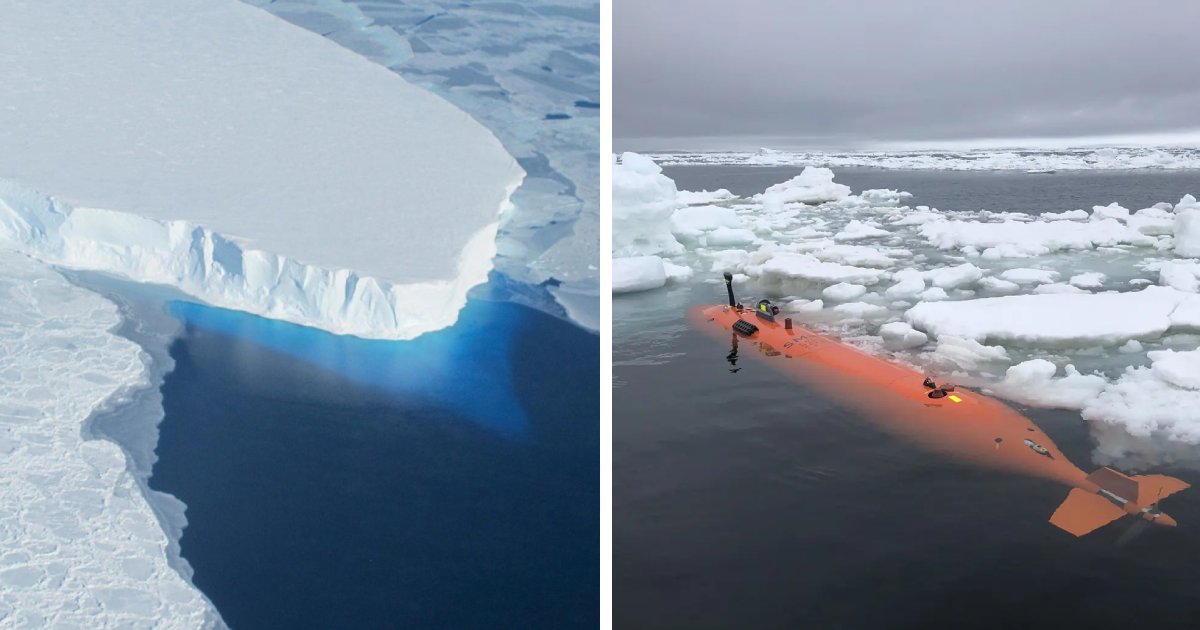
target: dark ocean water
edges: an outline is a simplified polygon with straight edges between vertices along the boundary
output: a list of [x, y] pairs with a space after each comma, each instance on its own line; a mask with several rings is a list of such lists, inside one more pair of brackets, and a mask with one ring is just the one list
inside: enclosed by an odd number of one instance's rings
[[184, 302], [171, 302], [170, 310], [186, 327], [170, 351], [177, 364], [162, 388], [165, 410], [150, 487], [174, 494], [188, 505], [181, 553], [195, 570], [194, 580], [233, 628], [587, 628], [598, 624], [599, 540], [599, 338], [541, 312], [508, 303], [471, 301], [455, 327], [408, 342], [367, 341]]
[[[723, 301], [723, 287], [700, 283], [614, 298], [614, 608], [616, 628], [1127, 628], [1133, 626], [1196, 628], [1200, 622], [1200, 490], [1194, 488], [1166, 499], [1162, 507], [1182, 524], [1178, 529], [1154, 528], [1123, 546], [1115, 544], [1131, 523], [1127, 518], [1079, 540], [1046, 522], [1068, 491], [1048, 480], [1010, 475], [950, 461], [881, 432], [872, 424], [743, 351], [736, 374], [726, 359], [730, 347], [688, 327], [683, 315], [689, 305]], [[1200, 173], [1017, 174], [837, 170], [837, 180], [855, 188], [893, 187], [915, 193], [914, 201], [947, 209], [1060, 211], [1117, 201], [1134, 208], [1200, 191]], [[745, 196], [798, 173], [800, 169], [728, 167], [665, 168], [681, 189], [727, 188]], [[1074, 463], [1090, 471], [1096, 438], [1076, 412], [1021, 409], [1043, 428]], [[1200, 486], [1200, 475], [1194, 469], [1166, 466], [1154, 469]]]

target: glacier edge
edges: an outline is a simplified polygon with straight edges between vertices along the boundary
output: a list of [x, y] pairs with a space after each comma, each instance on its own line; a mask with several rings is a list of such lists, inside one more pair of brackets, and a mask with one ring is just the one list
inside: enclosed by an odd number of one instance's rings
[[403, 340], [454, 325], [471, 289], [487, 281], [497, 249], [496, 237], [501, 221], [512, 209], [511, 197], [524, 177], [507, 185], [505, 199], [495, 220], [476, 231], [458, 255], [455, 279], [397, 284], [342, 268], [329, 268], [307, 264], [294, 258], [253, 248], [234, 236], [224, 235], [186, 220], [162, 220], [114, 210], [73, 206], [11, 180], [0, 179], [0, 238], [10, 241], [20, 251], [42, 262], [67, 268], [106, 272], [140, 282], [169, 285], [210, 304], [334, 332], [368, 338]]

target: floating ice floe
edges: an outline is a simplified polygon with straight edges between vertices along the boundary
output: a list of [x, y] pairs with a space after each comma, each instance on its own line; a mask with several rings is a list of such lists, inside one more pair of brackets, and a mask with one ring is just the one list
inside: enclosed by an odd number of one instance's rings
[[952, 335], [982, 341], [1046, 347], [1099, 345], [1116, 346], [1130, 339], [1159, 337], [1174, 327], [1189, 327], [1195, 324], [1188, 311], [1200, 303], [1200, 297], [1163, 287], [1151, 286], [1140, 291], [1087, 294], [1042, 294], [993, 297], [959, 301], [918, 304], [905, 313], [905, 319], [915, 327], [935, 336]]
[[1001, 279], [1022, 285], [1049, 283], [1054, 282], [1059, 276], [1057, 271], [1029, 268], [1015, 268], [1004, 271], [1000, 275]]
[[1186, 195], [1175, 208], [1175, 217], [1173, 225], [1174, 248], [1177, 255], [1190, 257], [1200, 257], [1200, 205], [1192, 195]]
[[690, 267], [674, 264], [657, 256], [634, 256], [613, 259], [612, 288], [613, 293], [631, 293], [655, 289], [663, 286], [669, 281], [685, 281], [692, 277], [693, 271]]
[[857, 220], [851, 220], [840, 232], [836, 233], [833, 237], [835, 241], [846, 241], [867, 239], [891, 235], [891, 233], [878, 227], [871, 223], [862, 222]]
[[649, 159], [634, 153], [624, 153], [618, 161], [614, 155], [612, 177], [613, 232], [613, 257], [681, 254], [685, 248], [675, 239], [672, 229], [672, 214], [682, 206], [677, 199], [677, 191], [673, 180], [663, 175], [661, 168]]
[[863, 285], [840, 282], [824, 289], [822, 293], [824, 297], [833, 301], [842, 302], [847, 302], [858, 299], [867, 293], [867, 288]]
[[850, 283], [868, 285], [876, 284], [889, 276], [889, 272], [879, 269], [853, 266], [821, 261], [811, 254], [799, 254], [783, 252], [772, 255], [760, 265], [747, 265], [746, 273], [765, 282], [785, 282], [789, 280], [796, 280], [827, 284], [842, 283]]
[[760, 203], [769, 209], [779, 209], [786, 203], [816, 204], [843, 199], [851, 195], [849, 186], [834, 183], [834, 173], [826, 168], [806, 167], [801, 174], [785, 182], [771, 186], [762, 193], [754, 197], [755, 201]]
[[727, 202], [738, 198], [726, 189], [719, 189], [714, 191], [678, 191], [677, 198], [678, 202], [684, 205], [698, 205], [709, 204], [717, 202]]
[[1004, 397], [1029, 405], [1052, 408], [1080, 409], [1104, 390], [1108, 381], [1102, 376], [1081, 374], [1072, 364], [1065, 365], [1063, 377], [1055, 377], [1058, 369], [1054, 363], [1044, 359], [1033, 359], [1008, 368], [1002, 381], [990, 387]]
[[1117, 425], [1136, 436], [1165, 435], [1168, 439], [1194, 445], [1200, 444], [1200, 418], [1196, 413], [1200, 399], [1200, 350], [1181, 352], [1167, 350], [1150, 352], [1151, 367], [1130, 367], [1114, 382], [1109, 384], [1095, 397], [1086, 401], [1082, 407], [1082, 415], [1086, 419]]
[[982, 258], [1019, 258], [1037, 256], [1065, 250], [1080, 250], [1124, 244], [1140, 246], [1149, 246], [1155, 244], [1152, 238], [1113, 219], [1086, 222], [1062, 221], [1030, 222], [1006, 221], [998, 223], [952, 220], [924, 223], [919, 232], [932, 245], [941, 249], [960, 249], [971, 247], [981, 251]]
[[928, 337], [925, 333], [916, 330], [904, 322], [889, 322], [879, 327], [879, 333], [888, 347], [894, 349], [905, 349], [923, 346], [928, 341]]

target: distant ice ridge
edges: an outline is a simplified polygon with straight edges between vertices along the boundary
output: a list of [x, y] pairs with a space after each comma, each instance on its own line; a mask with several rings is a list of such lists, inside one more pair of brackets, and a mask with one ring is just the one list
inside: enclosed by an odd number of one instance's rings
[[211, 628], [225, 626], [209, 601], [183, 577], [190, 572], [144, 494], [149, 491], [134, 474], [121, 449], [111, 441], [86, 438], [85, 421], [99, 410], [119, 403], [133, 391], [150, 385], [145, 355], [137, 345], [110, 332], [121, 322], [116, 306], [93, 293], [70, 284], [51, 269], [20, 254], [0, 249], [0, 480], [0, 628], [84, 627], [88, 628], [149, 627]]
[[793, 152], [763, 148], [756, 152], [683, 152], [646, 154], [658, 163], [666, 165], [715, 164], [767, 166], [869, 167], [895, 169], [978, 170], [1018, 170], [1051, 173], [1057, 170], [1184, 169], [1200, 169], [1200, 148], [1163, 147], [1159, 148], [1108, 147], [1056, 150], [1032, 149], [956, 151], [940, 151], [934, 150], [906, 151]]
[[245, 0], [298, 25], [333, 40], [449, 100], [492, 130], [529, 175], [513, 197], [514, 209], [499, 228], [496, 269], [514, 281], [537, 288], [507, 296], [557, 315], [564, 315], [592, 331], [599, 326], [599, 2], [587, 0], [530, 0], [517, 3], [465, 3], [454, 0], [407, 0], [402, 3], [330, 0]]
[[[1169, 461], [1200, 468], [1200, 380], [1192, 373], [1200, 370], [1200, 259], [1200, 204], [1193, 195], [1133, 211], [1114, 203], [1085, 209], [1047, 208], [1042, 214], [955, 210], [906, 206], [909, 193], [893, 190], [853, 191], [835, 182], [832, 170], [807, 166], [800, 175], [749, 198], [681, 192], [651, 158], [627, 152], [614, 164], [614, 293], [645, 291], [691, 282], [711, 283], [711, 302], [724, 301], [721, 274], [729, 271], [743, 300], [771, 297], [791, 318], [946, 380], [981, 387], [1025, 404], [1078, 410], [1097, 438], [1096, 459], [1135, 468]], [[678, 290], [662, 299], [679, 301]]]
[[406, 339], [453, 324], [471, 288], [487, 281], [496, 249], [495, 235], [524, 173], [492, 133], [454, 105], [346, 49], [236, 0], [183, 0], [166, 4], [149, 0], [103, 0], [82, 5], [65, 0], [49, 0], [9, 6], [0, 22], [0, 146], [0, 235], [29, 254], [55, 264], [114, 272], [138, 280], [169, 283], [213, 304], [358, 336]]

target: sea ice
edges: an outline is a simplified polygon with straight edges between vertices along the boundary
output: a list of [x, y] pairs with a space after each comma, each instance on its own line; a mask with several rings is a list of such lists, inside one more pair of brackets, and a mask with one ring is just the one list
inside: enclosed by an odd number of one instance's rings
[[741, 228], [718, 227], [705, 235], [704, 239], [707, 246], [716, 247], [723, 247], [752, 244], [758, 239], [755, 234], [751, 229]]
[[719, 228], [740, 228], [742, 224], [735, 211], [730, 208], [709, 205], [684, 207], [674, 211], [670, 218], [672, 231], [676, 237], [694, 240], [703, 235]]
[[698, 205], [711, 204], [717, 202], [727, 202], [738, 198], [726, 189], [719, 189], [714, 191], [678, 191], [677, 198], [680, 204], [689, 205]]
[[612, 176], [613, 236], [613, 256], [675, 255], [683, 252], [684, 248], [675, 238], [672, 232], [672, 216], [680, 206], [674, 181], [661, 174], [661, 168], [648, 158], [634, 153], [624, 153], [619, 160], [614, 155]]
[[660, 153], [651, 155], [658, 163], [673, 165], [708, 164], [728, 164], [770, 166], [788, 166], [859, 167], [900, 169], [967, 170], [1014, 170], [1052, 174], [1061, 170], [1193, 169], [1200, 168], [1200, 149], [1188, 147], [1118, 147], [1053, 149], [1029, 147], [1020, 149], [985, 149], [969, 151], [937, 150], [904, 151], [900, 150], [840, 152], [791, 152], [763, 148], [755, 152]]
[[1112, 218], [1083, 223], [1070, 221], [1038, 221], [1030, 222], [1006, 221], [998, 223], [952, 220], [929, 222], [921, 225], [920, 232], [932, 245], [941, 249], [972, 247], [983, 250], [983, 258], [1031, 257], [1064, 250], [1080, 250], [1122, 244], [1148, 246], [1154, 243], [1152, 238]]
[[637, 256], [633, 257], [613, 258], [612, 269], [612, 293], [627, 293], [644, 291], [658, 288], [665, 285], [668, 278], [663, 259], [657, 256]]
[[906, 320], [915, 327], [935, 336], [951, 335], [983, 341], [1002, 342], [1031, 346], [1096, 345], [1118, 345], [1130, 339], [1159, 337], [1173, 327], [1172, 314], [1185, 298], [1183, 294], [1172, 289], [1152, 286], [1141, 291], [1120, 293], [1019, 295], [984, 298], [962, 301], [917, 304], [905, 314]]
[[1021, 285], [1048, 283], [1054, 282], [1060, 276], [1056, 271], [1030, 268], [1015, 268], [1004, 271], [1000, 274], [1000, 278]]
[[1200, 444], [1200, 426], [1195, 411], [1200, 402], [1200, 393], [1196, 376], [1200, 367], [1200, 350], [1173, 352], [1168, 350], [1147, 353], [1152, 362], [1151, 367], [1130, 367], [1116, 381], [1111, 383], [1097, 396], [1085, 402], [1081, 413], [1085, 419], [1118, 425], [1135, 436], [1163, 435], [1170, 440], [1193, 445]]
[[840, 302], [848, 302], [852, 300], [856, 300], [866, 294], [867, 289], [864, 285], [841, 282], [825, 288], [822, 293], [824, 297], [830, 300]]
[[851, 194], [850, 188], [844, 185], [834, 183], [834, 173], [826, 168], [806, 167], [801, 174], [785, 182], [768, 187], [764, 192], [754, 197], [755, 201], [760, 203], [769, 209], [780, 209], [784, 204], [791, 203], [816, 204], [843, 199]]
[[1083, 375], [1072, 365], [1066, 364], [1063, 377], [1055, 377], [1057, 370], [1056, 364], [1044, 359], [1034, 359], [1009, 367], [1003, 380], [991, 388], [1004, 397], [1028, 405], [1051, 408], [1079, 409], [1102, 392], [1107, 385], [1106, 379], [1098, 375]]
[[[1128, 441], [1129, 433], [1162, 443], [1200, 444], [1200, 425], [1184, 410], [1200, 405], [1200, 334], [1200, 263], [1171, 248], [1171, 238], [1188, 240], [1187, 212], [1200, 216], [1200, 205], [1188, 195], [1175, 205], [1162, 203], [1132, 213], [1117, 204], [1042, 216], [982, 211], [949, 211], [897, 205], [904, 195], [842, 193], [808, 203], [759, 197], [696, 212], [677, 211], [682, 223], [705, 235], [719, 228], [752, 230], [756, 238], [729, 249], [681, 237], [687, 249], [670, 260], [706, 273], [738, 272], [739, 294], [780, 299], [785, 309], [842, 338], [862, 338], [880, 321], [877, 340], [900, 359], [942, 375], [967, 378], [972, 383], [1024, 404], [1080, 410], [1107, 442], [1097, 447], [1098, 456], [1117, 457], [1133, 449], [1145, 460], [1153, 447]], [[840, 244], [836, 236], [878, 230], [879, 246]], [[794, 180], [769, 188], [780, 194], [798, 187]], [[1039, 257], [1017, 268], [1005, 257]], [[832, 176], [823, 174], [808, 184], [832, 184]], [[1161, 287], [1141, 276], [1157, 274]]]
[[71, 285], [53, 270], [20, 254], [0, 249], [0, 479], [0, 609], [0, 627], [152, 627], [162, 624], [184, 628], [224, 627], [216, 610], [185, 577], [191, 574], [159, 522], [160, 517], [147, 501], [146, 492], [119, 446], [106, 440], [92, 439], [84, 423], [94, 412], [128, 397], [135, 390], [150, 386], [145, 355], [137, 345], [110, 332], [121, 323], [117, 307], [93, 293]]
[[925, 277], [920, 271], [913, 269], [903, 269], [895, 273], [893, 277], [897, 282], [886, 290], [885, 294], [888, 298], [895, 299], [902, 299], [911, 298], [919, 296], [926, 290]]
[[833, 284], [841, 282], [868, 285], [874, 285], [889, 276], [888, 272], [882, 270], [823, 262], [810, 254], [777, 253], [760, 265], [746, 267], [746, 272], [753, 277], [758, 276], [767, 281], [794, 280], [801, 280], [820, 283]]
[[929, 358], [931, 362], [944, 368], [970, 371], [979, 369], [981, 365], [990, 363], [1007, 362], [1009, 358], [1006, 349], [1000, 346], [990, 346], [982, 344], [975, 340], [948, 335], [938, 335], [936, 347], [930, 354]]
[[884, 236], [890, 236], [891, 233], [874, 225], [856, 220], [851, 220], [841, 231], [834, 235], [834, 241], [842, 241], [859, 240], [879, 237]]
[[887, 347], [894, 349], [904, 349], [922, 346], [929, 340], [925, 333], [916, 330], [906, 323], [902, 322], [891, 322], [881, 326], [879, 330], [880, 335], [884, 340]]
[[1071, 276], [1068, 283], [1079, 288], [1090, 289], [1102, 288], [1104, 283], [1107, 279], [1106, 274], [1099, 272], [1087, 272]]
[[842, 318], [857, 319], [866, 319], [886, 317], [888, 313], [888, 309], [886, 307], [865, 302], [850, 302], [852, 303], [839, 304], [832, 309], [835, 314]]
[[972, 285], [983, 277], [982, 270], [970, 263], [964, 263], [957, 266], [933, 269], [925, 272], [925, 277], [936, 287], [947, 289], [959, 288]]
[[[1188, 257], [1200, 257], [1200, 206], [1192, 202], [1187, 207], [1176, 212], [1173, 224], [1174, 244], [1174, 250], [1177, 255]], [[1184, 205], [1182, 201], [1180, 205]]]

